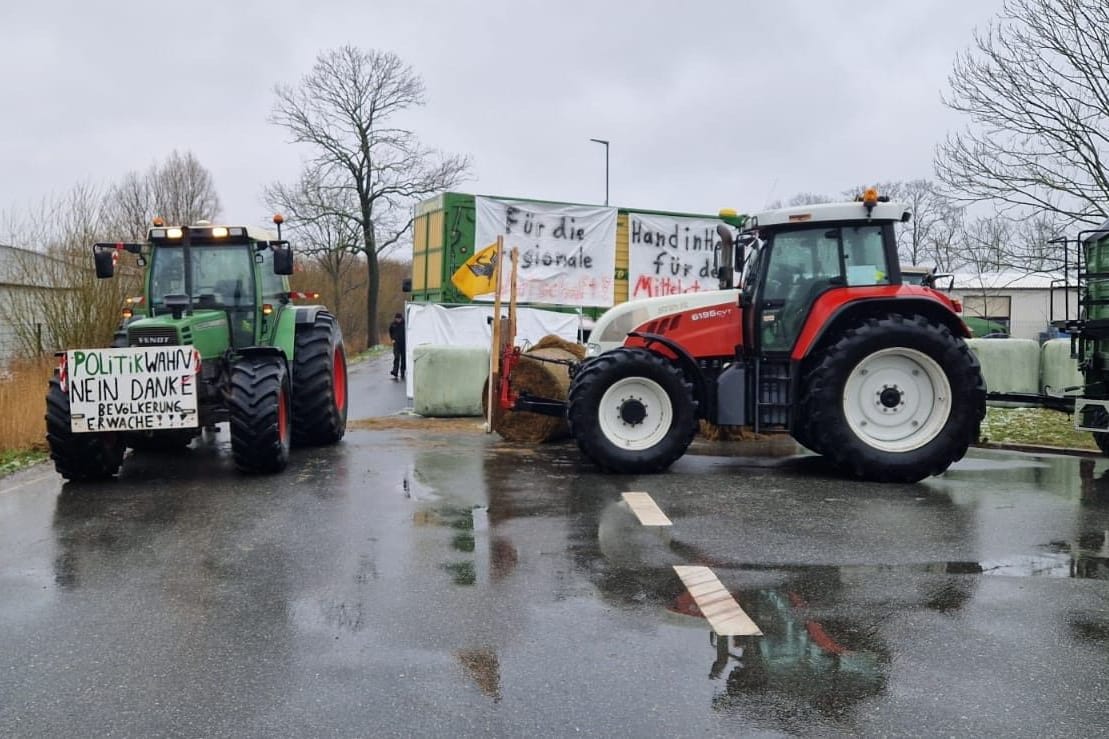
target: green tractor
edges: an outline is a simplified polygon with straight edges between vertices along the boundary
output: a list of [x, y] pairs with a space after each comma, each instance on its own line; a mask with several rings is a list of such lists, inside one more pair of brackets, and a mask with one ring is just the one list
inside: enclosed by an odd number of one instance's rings
[[58, 473], [73, 481], [108, 478], [119, 471], [126, 448], [170, 450], [186, 447], [203, 430], [228, 422], [235, 466], [246, 472], [277, 472], [286, 468], [290, 447], [337, 443], [345, 433], [348, 406], [346, 357], [337, 318], [320, 305], [292, 305], [291, 300], [310, 296], [290, 291], [287, 276], [294, 270], [290, 244], [280, 238], [281, 216], [274, 216], [279, 231], [275, 240], [268, 231], [251, 227], [209, 225], [166, 227], [156, 220], [146, 243], [99, 243], [92, 246], [97, 277], [112, 278], [120, 256], [133, 254], [144, 271], [144, 296], [135, 300], [141, 311], [118, 329], [112, 348], [63, 351], [46, 398], [47, 441]]

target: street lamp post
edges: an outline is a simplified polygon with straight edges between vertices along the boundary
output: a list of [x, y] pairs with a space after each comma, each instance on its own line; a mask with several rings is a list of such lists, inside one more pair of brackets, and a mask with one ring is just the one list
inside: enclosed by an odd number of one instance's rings
[[591, 138], [590, 141], [602, 144], [605, 148], [605, 198], [604, 203], [607, 207], [609, 203], [609, 141], [595, 138]]

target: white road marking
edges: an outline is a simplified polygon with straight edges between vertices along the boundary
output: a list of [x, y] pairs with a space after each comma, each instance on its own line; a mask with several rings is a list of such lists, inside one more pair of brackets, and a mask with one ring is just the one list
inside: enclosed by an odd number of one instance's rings
[[721, 636], [761, 636], [762, 632], [738, 604], [712, 571], [708, 567], [698, 566], [684, 566], [674, 565], [674, 569], [715, 632]]
[[636, 516], [641, 524], [645, 526], [671, 526], [672, 522], [661, 510], [648, 493], [644, 492], [624, 492], [622, 495], [624, 500]]
[[4, 489], [0, 489], [0, 495], [3, 495], [33, 484], [39, 482], [43, 481], [56, 476], [52, 474], [48, 474], [28, 480]]

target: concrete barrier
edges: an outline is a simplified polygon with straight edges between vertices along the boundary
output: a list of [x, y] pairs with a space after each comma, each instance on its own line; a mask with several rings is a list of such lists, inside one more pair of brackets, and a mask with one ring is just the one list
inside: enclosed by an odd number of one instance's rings
[[482, 416], [481, 392], [489, 370], [489, 352], [487, 348], [434, 345], [425, 344], [413, 347], [413, 364], [411, 368], [413, 384], [413, 411], [420, 415], [434, 417]]
[[1049, 340], [1044, 343], [1041, 350], [1040, 366], [1041, 376], [1041, 387], [1050, 388], [1054, 391], [1058, 391], [1068, 387], [1081, 386], [1084, 382], [1082, 375], [1078, 370], [1077, 359], [1071, 357], [1071, 340], [1067, 338]]
[[1040, 346], [1036, 341], [1028, 339], [968, 339], [967, 343], [969, 347], [978, 357], [989, 392], [1030, 393], [1038, 393], [1040, 382]]

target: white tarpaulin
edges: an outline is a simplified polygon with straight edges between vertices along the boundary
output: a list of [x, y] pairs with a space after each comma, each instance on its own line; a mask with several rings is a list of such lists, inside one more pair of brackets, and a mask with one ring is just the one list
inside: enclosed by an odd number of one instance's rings
[[718, 279], [713, 275], [714, 257], [720, 241], [716, 231], [719, 220], [636, 213], [628, 213], [629, 260], [629, 299], [634, 299], [719, 289]]
[[[519, 265], [517, 281], [517, 298], [519, 302], [583, 306], [612, 306], [614, 301], [615, 248], [617, 209], [611, 207], [574, 205], [494, 199], [480, 196], [475, 198], [476, 215], [475, 244], [478, 248], [494, 242], [503, 235], [506, 254], [515, 246], [519, 249]], [[509, 262], [506, 255], [503, 273], [506, 287], [510, 275]], [[492, 296], [479, 296], [480, 300], [489, 300]], [[508, 290], [505, 286], [503, 295], [507, 298]]]
[[[406, 385], [407, 397], [414, 397], [413, 375], [413, 347], [425, 344], [456, 346], [477, 346], [489, 349], [492, 342], [492, 326], [490, 321], [493, 311], [492, 306], [481, 305], [450, 307], [424, 303], [407, 303], [406, 308], [406, 360], [408, 369]], [[579, 315], [531, 308], [518, 308], [516, 342], [519, 347], [534, 344], [547, 335], [555, 335], [570, 341], [577, 341]], [[502, 309], [502, 317], [506, 316], [506, 311]]]

